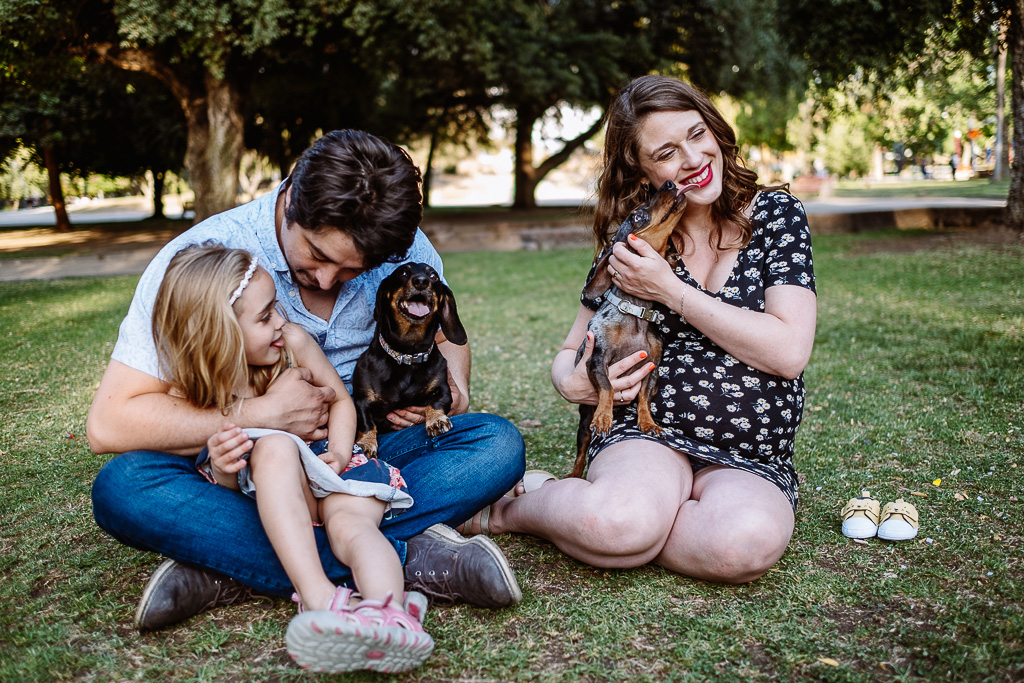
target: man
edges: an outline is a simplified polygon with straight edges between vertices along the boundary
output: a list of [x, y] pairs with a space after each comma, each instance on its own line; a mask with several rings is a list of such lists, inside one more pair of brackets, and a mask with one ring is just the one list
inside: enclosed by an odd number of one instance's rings
[[[121, 542], [168, 557], [145, 587], [135, 618], [139, 629], [159, 629], [214, 606], [233, 602], [250, 589], [287, 598], [293, 589], [261, 526], [254, 501], [209, 482], [195, 469], [193, 457], [226, 419], [217, 410], [200, 410], [169, 394], [157, 361], [151, 326], [152, 305], [169, 259], [184, 246], [210, 240], [252, 252], [274, 277], [279, 302], [291, 320], [313, 334], [349, 389], [356, 359], [371, 341], [376, 287], [403, 260], [427, 262], [443, 276], [442, 261], [418, 226], [422, 213], [419, 171], [403, 150], [364, 132], [336, 130], [317, 141], [298, 161], [291, 176], [269, 195], [206, 220], [164, 246], [143, 274], [87, 418], [87, 435], [95, 453], [121, 453], [100, 470], [92, 490], [96, 523]], [[397, 430], [379, 437], [379, 457], [402, 470], [416, 504], [382, 522], [381, 529], [397, 540], [408, 587], [441, 601], [463, 601], [482, 607], [502, 607], [521, 600], [520, 589], [500, 549], [483, 535], [466, 540], [445, 525], [458, 525], [511, 488], [524, 471], [524, 443], [516, 428], [500, 417], [469, 413], [470, 347], [452, 345], [438, 332], [438, 346], [447, 359], [453, 399], [453, 429], [438, 439], [426, 436], [424, 407], [409, 406], [388, 416]], [[310, 440], [326, 437], [324, 426], [333, 390], [313, 385], [305, 368], [287, 369], [262, 397], [247, 399], [230, 419], [240, 427], [277, 428]], [[328, 576], [338, 584], [352, 576], [335, 558], [321, 529], [316, 530], [320, 555]]]

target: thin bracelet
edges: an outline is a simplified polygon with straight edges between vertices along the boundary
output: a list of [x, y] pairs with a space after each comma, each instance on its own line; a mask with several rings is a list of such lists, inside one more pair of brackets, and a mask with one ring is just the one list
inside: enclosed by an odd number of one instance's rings
[[684, 283], [683, 289], [681, 292], [679, 302], [679, 314], [682, 322], [685, 326], [686, 322], [685, 316], [683, 311], [685, 296], [685, 289], [686, 285]]

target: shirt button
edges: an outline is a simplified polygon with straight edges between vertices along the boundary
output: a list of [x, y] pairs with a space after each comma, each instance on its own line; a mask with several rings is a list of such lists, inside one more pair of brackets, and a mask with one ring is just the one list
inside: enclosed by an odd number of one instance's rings
[[293, 298], [297, 296], [297, 290], [294, 289], [290, 291], [290, 296]]

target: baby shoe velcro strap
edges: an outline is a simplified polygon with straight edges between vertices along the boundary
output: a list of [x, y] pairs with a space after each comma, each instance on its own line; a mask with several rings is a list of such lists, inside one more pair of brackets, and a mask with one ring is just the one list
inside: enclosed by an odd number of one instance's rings
[[853, 498], [843, 507], [841, 514], [844, 520], [857, 516], [865, 517], [873, 523], [877, 525], [879, 521], [879, 502], [869, 497], [859, 497]]
[[918, 518], [918, 513], [913, 504], [905, 502], [902, 498], [886, 504], [882, 512], [882, 517], [883, 521], [898, 516], [902, 517], [904, 520], [915, 528], [919, 526]]

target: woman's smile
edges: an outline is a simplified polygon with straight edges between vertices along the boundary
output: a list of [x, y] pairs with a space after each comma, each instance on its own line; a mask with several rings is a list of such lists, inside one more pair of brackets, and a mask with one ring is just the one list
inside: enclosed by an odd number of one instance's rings
[[712, 181], [713, 177], [712, 165], [709, 162], [704, 168], [697, 172], [684, 178], [678, 183], [679, 185], [696, 184], [698, 188], [702, 188], [708, 185]]

